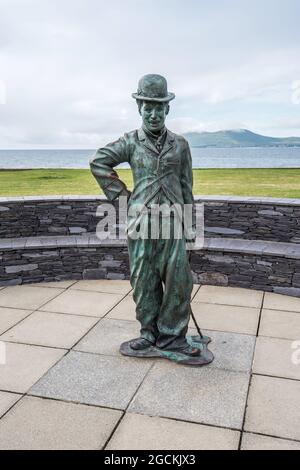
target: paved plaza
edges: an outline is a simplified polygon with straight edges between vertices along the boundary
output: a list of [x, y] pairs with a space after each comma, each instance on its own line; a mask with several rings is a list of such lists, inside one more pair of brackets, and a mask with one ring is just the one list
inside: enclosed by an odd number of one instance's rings
[[[129, 281], [98, 280], [94, 281], [68, 281], [0, 288], [0, 449], [143, 449], [147, 450], [162, 449], [176, 450], [185, 449], [300, 449], [300, 298], [237, 288], [194, 285], [192, 309], [203, 331], [213, 339], [209, 347], [215, 355], [215, 361], [208, 366], [197, 368], [179, 365], [163, 359], [138, 359], [120, 356], [119, 344], [139, 335], [139, 326], [135, 319], [135, 309]], [[190, 333], [196, 334], [192, 321]]]

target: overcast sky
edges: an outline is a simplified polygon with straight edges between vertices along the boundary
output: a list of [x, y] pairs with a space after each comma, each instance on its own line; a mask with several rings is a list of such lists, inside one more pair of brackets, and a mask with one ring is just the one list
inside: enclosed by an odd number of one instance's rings
[[139, 126], [140, 122], [136, 104], [130, 94], [136, 90], [138, 78], [147, 73], [160, 73], [167, 77], [170, 91], [176, 92], [176, 98], [172, 103], [167, 125], [172, 131], [179, 132], [243, 128], [273, 136], [300, 136], [300, 0], [92, 0], [0, 0], [0, 104], [0, 148], [95, 148]]

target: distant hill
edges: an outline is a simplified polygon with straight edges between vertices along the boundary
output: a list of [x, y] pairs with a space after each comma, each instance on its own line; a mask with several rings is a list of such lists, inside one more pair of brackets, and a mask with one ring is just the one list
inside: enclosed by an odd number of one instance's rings
[[300, 137], [280, 138], [270, 137], [257, 134], [245, 129], [239, 129], [237, 130], [229, 130], [214, 132], [193, 132], [184, 134], [184, 136], [188, 141], [191, 147], [264, 147], [262, 146], [271, 147], [282, 147], [286, 146], [291, 147], [295, 146], [300, 148]]

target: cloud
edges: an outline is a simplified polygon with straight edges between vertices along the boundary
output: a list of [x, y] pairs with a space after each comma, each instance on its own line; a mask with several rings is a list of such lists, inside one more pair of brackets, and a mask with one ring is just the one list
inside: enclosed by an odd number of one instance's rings
[[294, 79], [300, 75], [300, 64], [298, 58], [299, 50], [295, 49], [289, 50], [279, 50], [264, 56], [261, 52], [254, 60], [248, 61], [243, 60], [243, 63], [230, 67], [225, 67], [213, 73], [207, 73], [199, 76], [187, 77], [184, 82], [178, 84], [178, 88], [177, 92], [183, 97], [195, 97], [211, 104], [216, 104], [228, 101], [237, 100], [253, 100], [286, 101], [286, 92], [290, 93], [290, 89]]
[[4, 81], [2, 80], [0, 80], [0, 105], [2, 105], [6, 104], [6, 85]]
[[300, 33], [298, 25], [300, 6], [298, 0], [264, 0], [264, 10], [268, 12], [268, 18], [261, 13], [261, 3], [257, 0], [246, 4], [233, 0], [209, 2], [202, 0], [153, 0], [149, 2], [142, 0], [71, 0], [1, 0], [0, 35], [0, 80], [6, 84], [6, 104], [0, 106], [0, 147], [45, 146], [94, 147], [140, 125], [140, 118], [131, 93], [136, 90], [138, 78], [146, 73], [162, 73], [168, 78], [170, 90], [176, 92], [176, 99], [172, 104], [168, 125], [178, 132], [210, 130], [251, 125], [254, 130], [264, 125], [274, 132], [290, 132], [289, 124], [276, 128], [277, 115], [294, 115], [299, 108], [292, 104], [292, 83], [300, 79]]

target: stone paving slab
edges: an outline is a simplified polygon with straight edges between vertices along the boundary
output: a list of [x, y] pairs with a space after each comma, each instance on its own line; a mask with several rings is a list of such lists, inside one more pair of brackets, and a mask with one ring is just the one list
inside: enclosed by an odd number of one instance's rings
[[123, 299], [119, 304], [115, 306], [107, 316], [107, 318], [112, 318], [122, 320], [135, 321], [136, 319], [136, 314], [135, 310], [136, 308], [135, 304], [131, 295], [129, 295]]
[[[18, 394], [0, 391], [0, 418], [5, 413], [20, 399], [22, 395]], [[1, 440], [0, 442], [0, 449], [1, 447]]]
[[150, 360], [135, 360], [131, 358], [124, 358], [103, 356], [72, 351], [65, 357], [53, 368], [30, 390], [30, 394], [51, 398], [55, 398], [67, 401], [71, 401], [112, 408], [125, 409], [129, 403], [142, 381], [151, 366]]
[[36, 283], [34, 286], [42, 287], [57, 288], [65, 289], [71, 287], [77, 281], [71, 280], [66, 280], [64, 281], [58, 281], [48, 282]]
[[265, 295], [263, 306], [266, 310], [267, 309], [296, 312], [300, 313], [300, 298], [293, 297], [285, 295], [278, 294], [266, 292]]
[[49, 312], [70, 314], [73, 315], [84, 315], [94, 317], [102, 317], [115, 305], [124, 297], [119, 294], [115, 294], [92, 292], [87, 292], [69, 289], [62, 293], [53, 300], [44, 305], [40, 310]]
[[295, 351], [292, 347], [292, 342], [289, 340], [274, 338], [259, 337], [256, 343], [253, 367], [253, 372], [259, 374], [264, 375], [281, 377], [291, 379], [295, 379], [300, 380], [300, 365], [292, 362], [292, 356]]
[[[192, 302], [191, 307], [197, 321], [200, 327], [210, 330], [224, 331], [252, 335], [256, 335], [259, 320], [260, 310], [253, 308], [205, 303]], [[189, 326], [193, 328], [193, 322], [191, 318]]]
[[127, 413], [122, 420], [106, 449], [111, 450], [193, 450], [235, 450], [238, 448], [240, 432], [213, 427], [156, 417], [152, 417]]
[[131, 286], [129, 281], [125, 280], [116, 280], [112, 281], [110, 280], [104, 279], [102, 280], [84, 280], [78, 281], [72, 285], [71, 289], [85, 290], [90, 291], [102, 292], [106, 293], [127, 294], [131, 290]]
[[282, 438], [300, 440], [300, 426], [299, 428], [300, 416], [299, 398], [300, 394], [300, 382], [298, 381], [254, 375], [251, 382], [245, 424], [245, 430], [248, 431]]
[[284, 450], [300, 450], [300, 442], [296, 442], [294, 441], [276, 438], [248, 433], [243, 433], [241, 448], [241, 450], [277, 450], [275, 451]]
[[65, 354], [65, 350], [41, 347], [26, 345], [11, 343], [6, 343], [6, 365], [0, 365], [1, 369], [0, 380], [0, 389], [2, 390], [22, 393], [26, 393], [31, 386], [44, 374]]
[[160, 362], [156, 364], [147, 376], [129, 407], [130, 412], [177, 419], [237, 429], [242, 429], [243, 418], [247, 395], [249, 377], [248, 373], [240, 373], [210, 368], [192, 368]]
[[[243, 335], [225, 332], [203, 330], [203, 334], [211, 337], [212, 341], [208, 347], [213, 353], [215, 357], [214, 361], [206, 367], [211, 368], [216, 368], [238, 372], [246, 372], [250, 373], [254, 351], [255, 343], [255, 337], [247, 335]], [[195, 329], [192, 334], [197, 334]]]
[[78, 404], [65, 403], [57, 401], [31, 397], [24, 397], [0, 422], [0, 443], [1, 449], [30, 450], [43, 450], [98, 449], [103, 447], [121, 416], [121, 412], [114, 410], [110, 410]]
[[15, 325], [33, 312], [30, 312], [32, 311], [9, 308], [0, 307], [0, 334], [4, 333], [7, 330]]
[[14, 286], [8, 287], [0, 292], [0, 307], [8, 307], [20, 309], [25, 309], [34, 310], [38, 308], [58, 295], [62, 293], [61, 289], [50, 288], [48, 289], [40, 287], [35, 287], [24, 285], [20, 286]]
[[259, 333], [260, 336], [275, 337], [285, 339], [296, 340], [300, 340], [300, 314], [296, 312], [291, 312], [276, 310], [271, 310], [263, 309], [262, 312]]
[[191, 299], [193, 299], [199, 290], [200, 289], [200, 285], [199, 284], [195, 284], [194, 283], [192, 292], [191, 297]]
[[[125, 358], [119, 354], [120, 343], [138, 336], [140, 326], [135, 317], [135, 306], [129, 281], [100, 280], [96, 281], [68, 281], [2, 288], [0, 294], [0, 341], [5, 340], [7, 363], [0, 366], [0, 440], [8, 448], [102, 448], [109, 439], [109, 449], [157, 448], [180, 449], [198, 446], [199, 449], [237, 449], [245, 411], [250, 372], [258, 374], [252, 376], [242, 445], [242, 449], [300, 449], [299, 367], [292, 364], [291, 357], [298, 352], [290, 346], [300, 338], [300, 319], [299, 298], [266, 293], [261, 318], [258, 339], [256, 336], [262, 299], [261, 292], [210, 286], [193, 286], [197, 298], [202, 290], [203, 297], [192, 303], [192, 308], [204, 334], [213, 338], [209, 348], [215, 353], [215, 362], [203, 368], [192, 368], [175, 364], [165, 360]], [[192, 320], [188, 334], [197, 334]], [[122, 413], [129, 405], [129, 409], [115, 430]], [[91, 413], [92, 428], [86, 419], [87, 411]], [[75, 349], [68, 354], [65, 348], [70, 348], [76, 343]], [[29, 398], [19, 398], [29, 390]], [[118, 414], [104, 417], [103, 412]], [[255, 359], [251, 370], [255, 342]], [[29, 430], [24, 426], [32, 421]]]
[[109, 355], [120, 355], [119, 350], [121, 343], [128, 341], [139, 336], [140, 326], [138, 322], [124, 321], [109, 318], [104, 318], [78, 343], [74, 349], [80, 351], [100, 354]]
[[72, 315], [59, 314], [35, 311], [34, 313], [0, 337], [0, 340], [52, 347], [69, 349], [99, 320], [96, 318]]
[[248, 289], [228, 287], [216, 286], [203, 285], [198, 292], [193, 300], [196, 302], [200, 302], [207, 303], [228, 305], [257, 308], [261, 307], [263, 296], [263, 292]]

